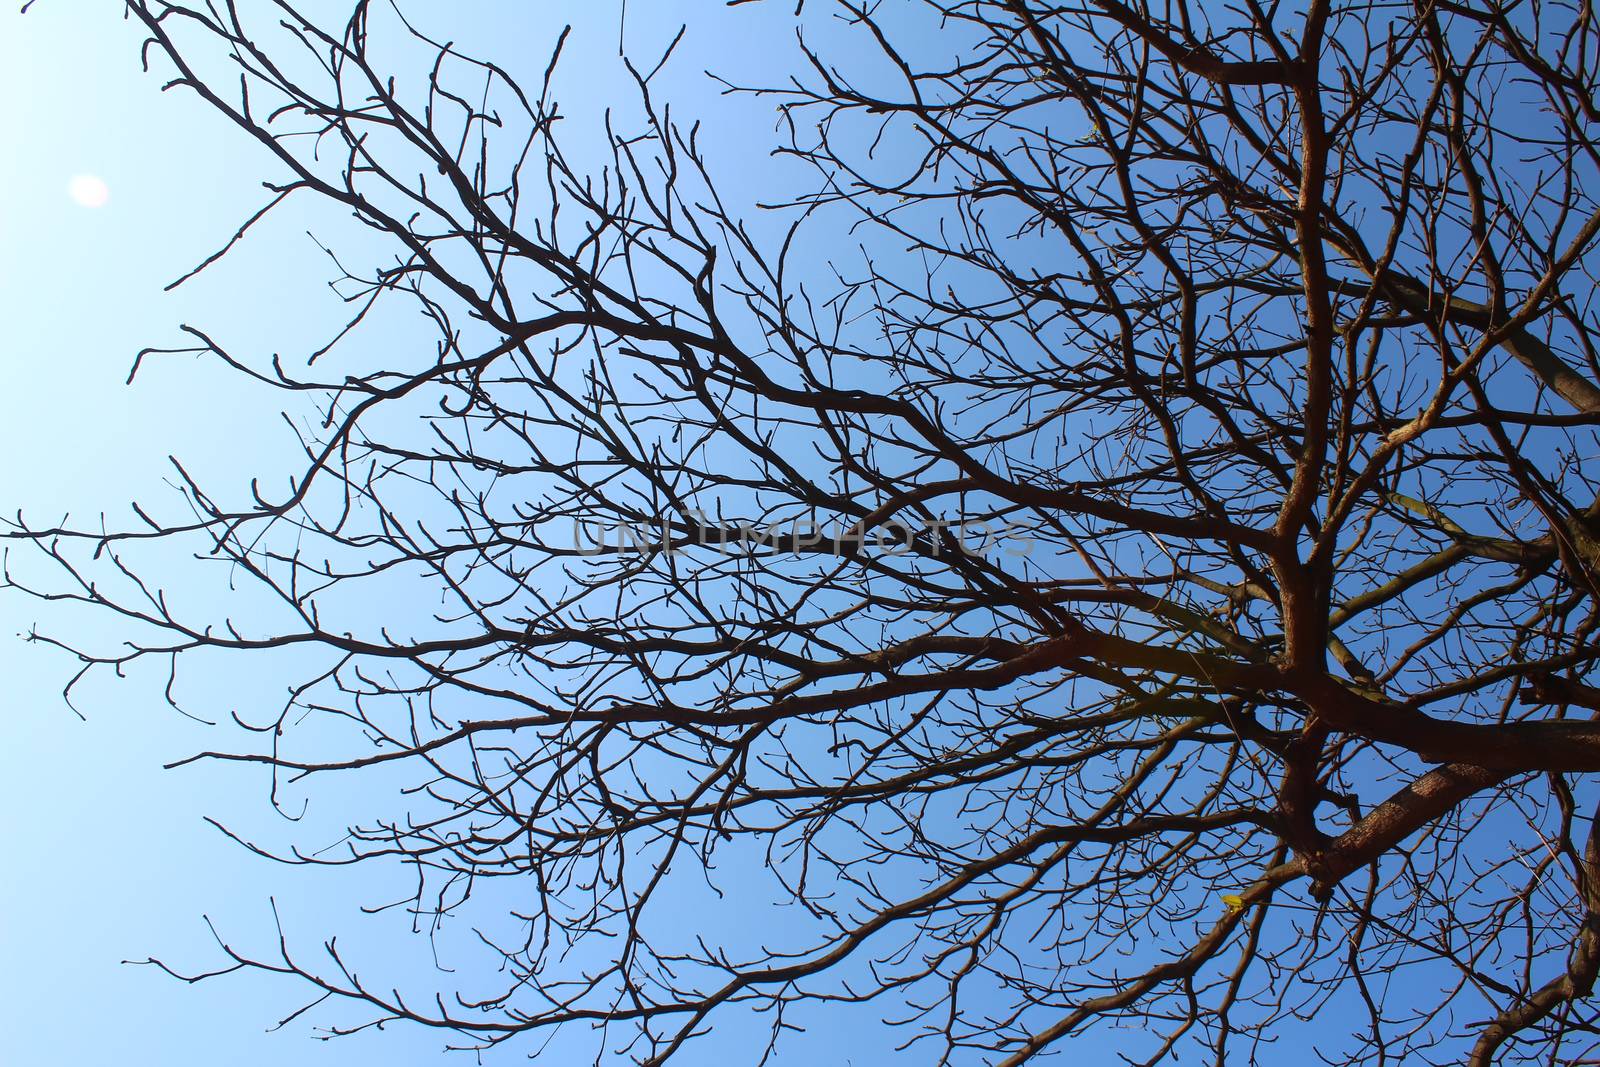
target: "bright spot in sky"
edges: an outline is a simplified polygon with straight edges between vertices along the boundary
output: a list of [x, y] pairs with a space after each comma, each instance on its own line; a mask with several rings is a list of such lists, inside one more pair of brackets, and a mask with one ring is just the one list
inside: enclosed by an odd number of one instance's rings
[[88, 208], [101, 208], [109, 201], [109, 188], [103, 179], [95, 175], [81, 174], [72, 177], [68, 182], [67, 191], [71, 199], [79, 205]]

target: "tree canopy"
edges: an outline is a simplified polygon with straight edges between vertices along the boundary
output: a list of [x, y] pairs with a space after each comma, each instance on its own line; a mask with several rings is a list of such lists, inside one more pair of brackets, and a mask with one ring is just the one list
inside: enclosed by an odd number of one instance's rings
[[[411, 908], [434, 920], [492, 900], [493, 975], [450, 975], [421, 1000], [328, 951], [252, 954], [225, 941], [223, 963], [292, 975], [342, 1006], [341, 1027], [412, 1020], [476, 1047], [598, 1032], [589, 1056], [696, 1063], [696, 1041], [731, 1018], [756, 1017], [780, 1055], [789, 1029], [860, 1004], [902, 1031], [912, 1062], [1020, 1064], [1100, 1027], [1133, 1062], [1274, 1060], [1273, 1040], [1318, 1016], [1317, 1051], [1328, 1063], [1589, 1061], [1600, 1020], [1589, 999], [1600, 964], [1599, 766], [1600, 320], [1594, 299], [1600, 228], [1600, 26], [1588, 2], [1188, 3], [932, 0], [912, 6], [800, 3], [765, 84], [726, 84], [772, 114], [752, 150], [779, 153], [795, 180], [748, 208], [723, 193], [729, 168], [656, 90], [663, 55], [632, 56], [615, 121], [570, 130], [560, 106], [562, 33], [539, 59], [464, 55], [443, 37], [449, 14], [360, 3], [334, 20], [287, 4], [129, 2], [152, 69], [275, 155], [269, 200], [236, 241], [292, 200], [321, 200], [358, 220], [390, 258], [339, 278], [350, 322], [315, 353], [238, 352], [191, 326], [184, 350], [320, 406], [292, 484], [261, 481], [244, 507], [179, 470], [181, 504], [143, 502], [125, 526], [10, 523], [13, 587], [121, 614], [133, 641], [99, 650], [52, 633], [90, 671], [206, 654], [298, 653], [281, 712], [198, 759], [269, 764], [275, 781], [366, 780], [388, 814], [280, 857], [295, 863], [398, 865]], [[184, 553], [227, 563], [231, 591], [208, 607], [182, 597]], [[755, 907], [757, 882], [790, 905], [757, 936], [725, 929], [716, 911]], [[410, 315], [405, 348], [340, 356], [395, 307]], [[738, 887], [717, 909], [684, 907], [731, 879]], [[852, 42], [843, 52], [815, 43], [824, 22]]]

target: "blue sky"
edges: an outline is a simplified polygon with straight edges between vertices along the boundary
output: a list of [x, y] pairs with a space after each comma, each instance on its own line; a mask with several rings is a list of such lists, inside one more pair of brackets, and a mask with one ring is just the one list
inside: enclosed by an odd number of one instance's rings
[[[162, 296], [161, 284], [251, 201], [256, 159], [193, 135], [198, 111], [139, 73], [136, 39], [111, 2], [44, 3], [22, 18], [11, 4], [0, 18], [4, 153], [0, 157], [0, 303], [9, 326], [0, 348], [0, 374], [7, 403], [0, 499], [40, 515], [96, 508], [158, 483], [167, 452], [201, 453], [243, 398], [218, 374], [173, 375], [134, 390], [121, 385], [138, 345], [164, 336], [203, 294]], [[0, 655], [6, 678], [0, 726], [0, 782], [7, 875], [0, 883], [0, 952], [6, 963], [0, 1000], [0, 1058], [15, 1064], [189, 1063], [223, 1042], [249, 1064], [281, 1063], [287, 1050], [263, 1034], [262, 1010], [281, 997], [260, 982], [185, 990], [147, 969], [120, 965], [164, 946], [179, 953], [203, 949], [201, 910], [254, 893], [258, 874], [228, 852], [197, 815], [204, 777], [162, 773], [160, 764], [194, 743], [184, 721], [159, 707], [159, 692], [133, 685], [86, 695], [87, 724], [65, 708], [58, 692], [71, 664], [14, 638], [38, 616], [34, 607], [7, 598]], [[68, 182], [77, 174], [101, 175], [111, 193], [105, 207], [83, 208], [68, 198]], [[341, 1052], [303, 1041], [297, 1053], [325, 1063], [344, 1062]]]
[[[0, 352], [7, 416], [0, 426], [8, 461], [0, 468], [0, 498], [35, 515], [84, 514], [159, 487], [170, 452], [218, 469], [270, 451], [273, 442], [227, 432], [250, 399], [225, 377], [195, 364], [129, 388], [122, 383], [137, 348], [169, 339], [178, 321], [219, 307], [237, 331], [266, 318], [275, 299], [314, 290], [310, 259], [292, 238], [254, 250], [286, 270], [263, 271], [240, 299], [203, 288], [164, 296], [160, 288], [233, 228], [256, 199], [261, 153], [220, 136], [194, 104], [139, 72], [136, 37], [113, 2], [42, 3], [24, 18], [11, 7], [0, 18], [4, 153], [0, 158], [0, 303], [9, 326]], [[34, 606], [7, 599], [1, 656], [7, 680], [0, 719], [0, 775], [8, 872], [0, 886], [0, 954], [6, 962], [0, 1006], [0, 1058], [14, 1064], [173, 1064], [214, 1062], [219, 1048], [239, 1064], [352, 1063], [352, 1050], [264, 1032], [278, 1009], [291, 1007], [294, 991], [252, 978], [190, 988], [120, 961], [152, 955], [208, 958], [203, 912], [262, 914], [264, 872], [202, 822], [199, 812], [227, 805], [214, 776], [163, 772], [160, 767], [196, 744], [194, 725], [160, 706], [160, 689], [134, 684], [85, 691], [80, 722], [59, 697], [71, 661], [14, 639], [40, 615]], [[99, 175], [111, 193], [103, 207], [82, 207], [67, 195], [74, 175]], [[386, 1063], [423, 1062], [400, 1036], [366, 1045]], [[291, 898], [314, 900], [317, 891], [279, 870], [271, 878]]]

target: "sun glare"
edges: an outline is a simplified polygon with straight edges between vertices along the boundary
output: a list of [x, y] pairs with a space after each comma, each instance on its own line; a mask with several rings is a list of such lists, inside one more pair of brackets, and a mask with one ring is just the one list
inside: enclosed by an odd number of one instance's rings
[[109, 199], [109, 187], [103, 179], [95, 175], [82, 174], [71, 177], [67, 185], [67, 191], [70, 198], [80, 206], [88, 208], [99, 208], [105, 206]]

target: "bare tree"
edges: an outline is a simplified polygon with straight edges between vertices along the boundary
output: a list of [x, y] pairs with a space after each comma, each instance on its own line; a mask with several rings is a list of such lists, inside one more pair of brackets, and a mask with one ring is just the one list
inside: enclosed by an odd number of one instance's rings
[[[578, 1026], [647, 1064], [669, 1061], [727, 1018], [759, 1010], [778, 1049], [793, 1021], [872, 1001], [922, 1061], [1021, 1063], [1079, 1033], [1116, 1024], [1129, 1060], [1153, 1063], [1188, 1052], [1241, 1063], [1315, 1013], [1327, 1062], [1596, 1062], [1600, 1017], [1589, 1000], [1600, 964], [1600, 684], [1593, 683], [1600, 604], [1600, 325], [1593, 297], [1600, 219], [1600, 24], [1587, 1], [1237, 4], [931, 0], [919, 9], [801, 3], [790, 74], [735, 89], [770, 103], [803, 188], [750, 218], [721, 195], [694, 128], [671, 123], [640, 58], [635, 126], [606, 128], [607, 161], [563, 149], [554, 57], [523, 82], [367, 2], [333, 25], [279, 2], [251, 20], [228, 0], [194, 6], [130, 0], [153, 64], [275, 154], [287, 174], [249, 230], [290, 198], [331, 201], [388, 242], [392, 264], [343, 279], [350, 326], [298, 369], [192, 335], [195, 351], [323, 407], [290, 489], [235, 508], [185, 475], [183, 522], [149, 504], [124, 531], [14, 524], [13, 585], [121, 613], [140, 637], [129, 649], [76, 650], [86, 671], [207, 651], [299, 649], [307, 669], [257, 743], [195, 757], [270, 764], [275, 780], [374, 775], [394, 814], [281, 859], [409, 864], [416, 910], [441, 917], [513, 880], [495, 992], [477, 974], [415, 1002], [328, 953], [230, 954], [229, 964], [296, 975], [370, 1023], [412, 1019], [488, 1046]], [[675, 912], [675, 885], [768, 878], [795, 904], [766, 943], [717, 939], [714, 919]], [[236, 590], [228, 618], [198, 617], [166, 595], [179, 545], [227, 562]], [[392, 305], [420, 312], [429, 332], [342, 375], [318, 371]], [[842, 17], [852, 36], [846, 62], [807, 42]]]

